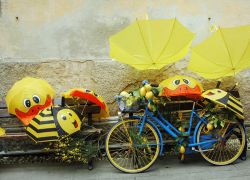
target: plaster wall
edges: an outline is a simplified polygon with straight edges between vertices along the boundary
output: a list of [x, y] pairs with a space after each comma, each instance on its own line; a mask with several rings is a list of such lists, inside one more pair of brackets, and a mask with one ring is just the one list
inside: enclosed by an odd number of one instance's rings
[[[128, 25], [137, 18], [145, 18], [146, 13], [150, 19], [165, 18], [171, 18], [175, 17], [191, 31], [197, 33], [192, 45], [194, 45], [200, 42], [211, 34], [209, 28], [212, 23], [220, 26], [227, 27], [250, 24], [250, 0], [150, 0], [117, 0], [115, 1], [107, 0], [0, 0], [0, 95], [4, 97], [14, 82], [26, 76], [31, 76], [44, 78], [50, 82], [56, 90], [58, 97], [62, 91], [75, 87], [85, 87], [94, 90], [105, 98], [108, 103], [113, 114], [117, 111], [113, 97], [123, 90], [128, 90], [139, 86], [141, 81], [145, 79], [158, 83], [160, 81], [176, 74], [180, 74], [189, 75], [196, 78], [201, 81], [206, 89], [215, 87], [216, 82], [206, 80], [186, 69], [189, 60], [188, 56], [180, 61], [157, 71], [152, 70], [140, 72], [128, 66], [112, 60], [109, 57], [108, 37], [112, 35]], [[222, 83], [222, 88], [226, 89], [232, 87], [237, 80], [239, 83], [239, 88], [245, 109], [247, 120], [250, 120], [250, 70], [245, 70], [237, 75], [235, 78], [225, 78]]]

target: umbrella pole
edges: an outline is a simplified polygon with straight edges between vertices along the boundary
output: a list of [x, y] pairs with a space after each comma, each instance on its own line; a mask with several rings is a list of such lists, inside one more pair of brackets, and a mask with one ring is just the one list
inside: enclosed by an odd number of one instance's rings
[[218, 80], [217, 83], [216, 88], [219, 88], [221, 84], [221, 80]]

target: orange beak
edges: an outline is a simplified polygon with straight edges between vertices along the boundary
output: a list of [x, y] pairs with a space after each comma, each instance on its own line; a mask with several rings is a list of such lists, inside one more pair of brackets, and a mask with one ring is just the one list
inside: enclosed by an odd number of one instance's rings
[[29, 125], [30, 121], [42, 110], [43, 110], [48, 107], [52, 105], [52, 98], [48, 95], [44, 104], [42, 105], [35, 105], [30, 108], [26, 113], [21, 111], [18, 109], [17, 108], [15, 109], [16, 115], [22, 122], [25, 126]]

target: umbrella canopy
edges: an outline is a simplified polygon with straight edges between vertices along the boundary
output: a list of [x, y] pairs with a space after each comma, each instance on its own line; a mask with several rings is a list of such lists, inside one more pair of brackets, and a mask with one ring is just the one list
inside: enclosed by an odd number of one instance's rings
[[160, 19], [158, 20], [138, 20], [133, 23], [121, 31], [114, 35], [110, 37], [109, 41], [110, 43], [110, 56], [116, 60], [123, 63], [130, 65], [135, 68], [140, 70], [153, 69], [160, 69], [165, 66], [169, 64], [177, 61], [184, 57], [187, 53], [191, 44], [194, 34], [187, 29], [176, 19]]
[[243, 26], [231, 28], [220, 28], [209, 37], [201, 43], [196, 46], [192, 48], [191, 59], [188, 68], [200, 75], [206, 78], [211, 79], [215, 79], [227, 76], [233, 76], [237, 73], [246, 68], [250, 66], [250, 27], [249, 25]]
[[213, 102], [224, 108], [226, 108], [234, 112], [240, 119], [244, 119], [243, 111], [243, 107], [241, 102], [227, 92], [219, 89], [213, 89], [205, 91], [202, 95], [202, 97], [205, 98], [205, 99]]
[[97, 105], [101, 108], [100, 117], [108, 117], [109, 115], [109, 111], [108, 107], [101, 96], [97, 94], [90, 90], [81, 88], [73, 88], [75, 89], [71, 89], [66, 92], [65, 92], [61, 95], [65, 98], [76, 98], [80, 100], [81, 99], [88, 101]]
[[8, 108], [8, 112], [17, 116], [23, 123], [23, 124], [27, 126], [32, 119], [42, 110], [52, 105], [53, 100], [55, 93], [53, 89], [48, 83], [48, 82], [42, 79], [27, 77], [15, 83], [12, 87], [8, 92], [6, 98], [6, 103]]
[[59, 107], [54, 107], [52, 108], [48, 108], [43, 110], [31, 120], [29, 124], [26, 128], [26, 133], [27, 131], [28, 136], [36, 142], [40, 142], [57, 141], [79, 131], [81, 127], [82, 121], [81, 123], [80, 117], [77, 113], [77, 112], [72, 109]]
[[203, 89], [202, 85], [198, 81], [191, 77], [186, 76], [176, 75], [176, 76], [168, 78], [160, 83], [159, 86], [162, 87], [162, 91], [160, 94], [161, 96], [174, 97], [180, 96], [187, 97], [193, 99], [200, 99]]
[[55, 141], [59, 140], [59, 137], [58, 130], [55, 123], [54, 118], [52, 113], [51, 108], [49, 108], [42, 111], [32, 119], [26, 128], [26, 132], [28, 136], [36, 142], [40, 142]]

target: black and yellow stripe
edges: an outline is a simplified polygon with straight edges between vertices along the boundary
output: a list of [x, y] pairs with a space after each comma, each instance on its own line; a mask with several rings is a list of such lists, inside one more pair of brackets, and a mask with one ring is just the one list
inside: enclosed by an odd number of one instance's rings
[[231, 110], [237, 114], [240, 119], [244, 119], [243, 111], [243, 107], [241, 102], [239, 101], [234, 97], [230, 95], [229, 96], [227, 103], [227, 107]]
[[55, 123], [53, 115], [51, 109], [46, 109], [42, 111], [34, 118], [32, 120], [26, 129], [27, 133], [34, 141], [38, 142], [55, 141], [59, 139], [59, 137]]

